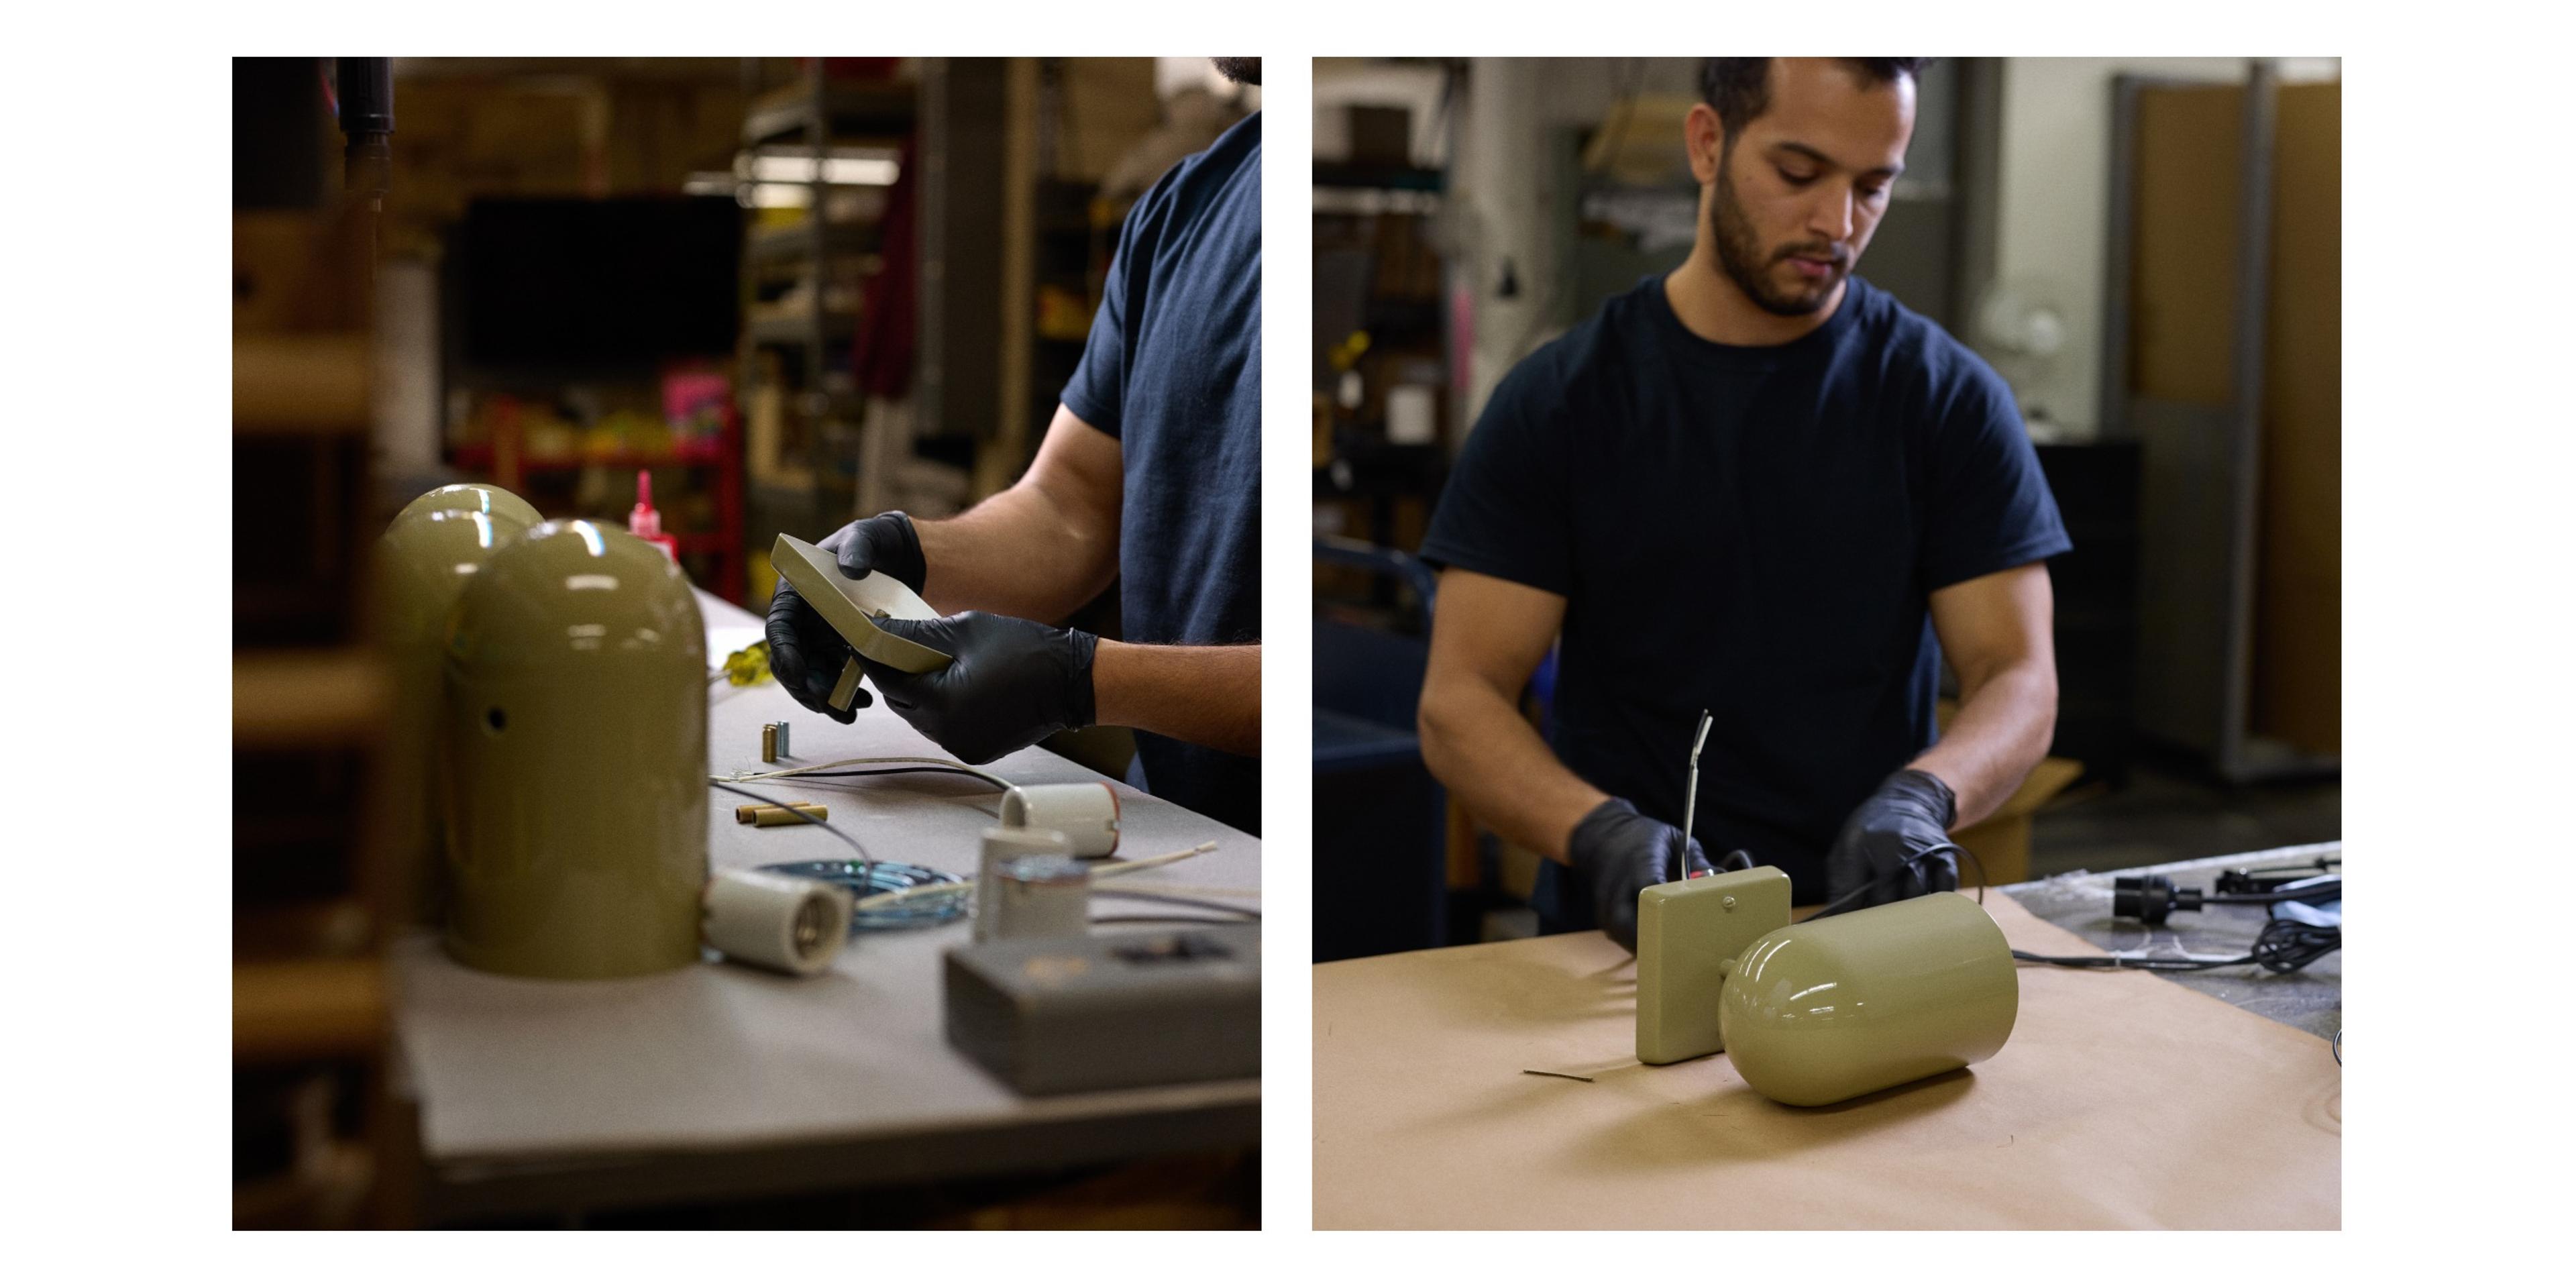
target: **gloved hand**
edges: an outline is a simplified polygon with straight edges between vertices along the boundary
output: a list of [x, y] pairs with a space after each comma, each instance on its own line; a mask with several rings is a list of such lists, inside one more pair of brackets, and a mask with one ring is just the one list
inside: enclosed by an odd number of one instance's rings
[[1841, 912], [1940, 891], [1958, 889], [1955, 852], [1946, 848], [1950, 843], [1946, 830], [1956, 817], [1954, 792], [1936, 776], [1910, 767], [1891, 774], [1849, 817], [1825, 859], [1829, 906]]
[[865, 673], [893, 709], [917, 730], [963, 761], [979, 765], [1030, 745], [1058, 731], [1086, 727], [1094, 722], [1095, 704], [1092, 670], [1097, 636], [1007, 616], [970, 612], [927, 621], [885, 620], [880, 628], [951, 655], [954, 660], [938, 670], [914, 676], [862, 657]]
[[[870, 705], [874, 698], [862, 688], [848, 712], [832, 711], [826, 703], [853, 649], [782, 577], [765, 624], [772, 673], [791, 696], [803, 706], [845, 724], [854, 721], [856, 710]], [[849, 524], [817, 544], [834, 552], [843, 575], [858, 580], [873, 571], [886, 573], [919, 592], [926, 580], [926, 568], [917, 533], [907, 515], [897, 510]]]
[[[1594, 914], [1603, 932], [1629, 952], [1636, 952], [1638, 895], [1644, 888], [1680, 878], [1674, 870], [1674, 856], [1684, 841], [1679, 828], [1644, 817], [1628, 801], [1615, 797], [1594, 808], [1576, 826], [1569, 841], [1569, 865], [1591, 892]], [[1698, 842], [1691, 838], [1685, 847], [1687, 872], [1712, 870]]]

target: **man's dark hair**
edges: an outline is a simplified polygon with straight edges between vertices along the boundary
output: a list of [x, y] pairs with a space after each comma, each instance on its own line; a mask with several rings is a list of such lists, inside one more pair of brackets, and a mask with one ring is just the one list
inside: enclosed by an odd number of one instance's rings
[[[1718, 113], [1726, 144], [1729, 148], [1751, 122], [1757, 119], [1768, 109], [1770, 58], [1706, 58], [1700, 73], [1701, 98]], [[1920, 73], [1935, 60], [1928, 58], [1850, 58], [1840, 60], [1860, 70], [1865, 85], [1888, 83], [1902, 77], [1919, 81]]]

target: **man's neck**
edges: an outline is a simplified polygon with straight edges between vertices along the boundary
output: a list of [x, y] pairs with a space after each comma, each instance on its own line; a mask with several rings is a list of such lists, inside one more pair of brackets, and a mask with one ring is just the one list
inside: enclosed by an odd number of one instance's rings
[[1785, 317], [1759, 308], [1719, 266], [1716, 250], [1704, 226], [1689, 259], [1664, 278], [1665, 295], [1677, 318], [1692, 334], [1714, 343], [1743, 347], [1765, 347], [1787, 344], [1815, 331], [1836, 314], [1850, 285], [1848, 279], [1838, 283], [1824, 306], [1810, 314]]

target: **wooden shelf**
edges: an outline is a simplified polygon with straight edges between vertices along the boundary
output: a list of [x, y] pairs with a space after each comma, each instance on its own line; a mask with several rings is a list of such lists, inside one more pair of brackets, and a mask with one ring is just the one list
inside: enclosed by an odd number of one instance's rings
[[[791, 225], [757, 231], [746, 237], [746, 255], [755, 265], [783, 261], [805, 261], [812, 255], [815, 235], [809, 225]], [[852, 221], [832, 221], [824, 229], [824, 254], [829, 255], [863, 254], [878, 249], [882, 232], [875, 223]]]
[[276, 963], [237, 963], [233, 969], [233, 1041], [235, 1062], [278, 1062], [322, 1058], [372, 1058], [379, 1054], [388, 1031], [389, 1013], [384, 964], [376, 959], [311, 959]]
[[[801, 345], [813, 336], [814, 324], [810, 316], [798, 315], [780, 315], [754, 316], [746, 322], [745, 331], [755, 345]], [[830, 312], [824, 317], [824, 338], [827, 344], [848, 341], [856, 335], [857, 315], [853, 312]]]
[[[726, 447], [720, 438], [680, 443], [669, 451], [653, 452], [622, 451], [592, 455], [522, 456], [517, 464], [520, 471], [559, 472], [595, 467], [629, 469], [678, 468], [722, 465]], [[462, 471], [481, 472], [490, 470], [495, 461], [495, 449], [489, 444], [458, 445], [449, 449], [450, 462]]]
[[236, 336], [233, 347], [233, 414], [236, 436], [336, 434], [365, 435], [371, 422], [371, 353], [366, 336], [342, 334]]
[[354, 650], [285, 650], [236, 653], [233, 668], [233, 727], [235, 748], [283, 748], [356, 744], [378, 735], [388, 714], [390, 685], [382, 662], [369, 652]]
[[[827, 138], [846, 139], [855, 136], [880, 136], [897, 140], [911, 133], [919, 108], [914, 84], [897, 83], [832, 85], [825, 88], [821, 105]], [[806, 127], [814, 120], [816, 104], [811, 87], [801, 83], [776, 90], [756, 101], [747, 116], [742, 139], [748, 148], [803, 142]]]

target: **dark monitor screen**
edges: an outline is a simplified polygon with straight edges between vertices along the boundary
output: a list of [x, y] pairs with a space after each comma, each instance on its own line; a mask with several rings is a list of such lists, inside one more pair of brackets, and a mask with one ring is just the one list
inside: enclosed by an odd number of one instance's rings
[[669, 358], [708, 356], [732, 351], [739, 331], [742, 211], [733, 198], [720, 196], [613, 199], [486, 199], [471, 203], [453, 247], [461, 299], [461, 341], [466, 365], [480, 370], [645, 368]]

